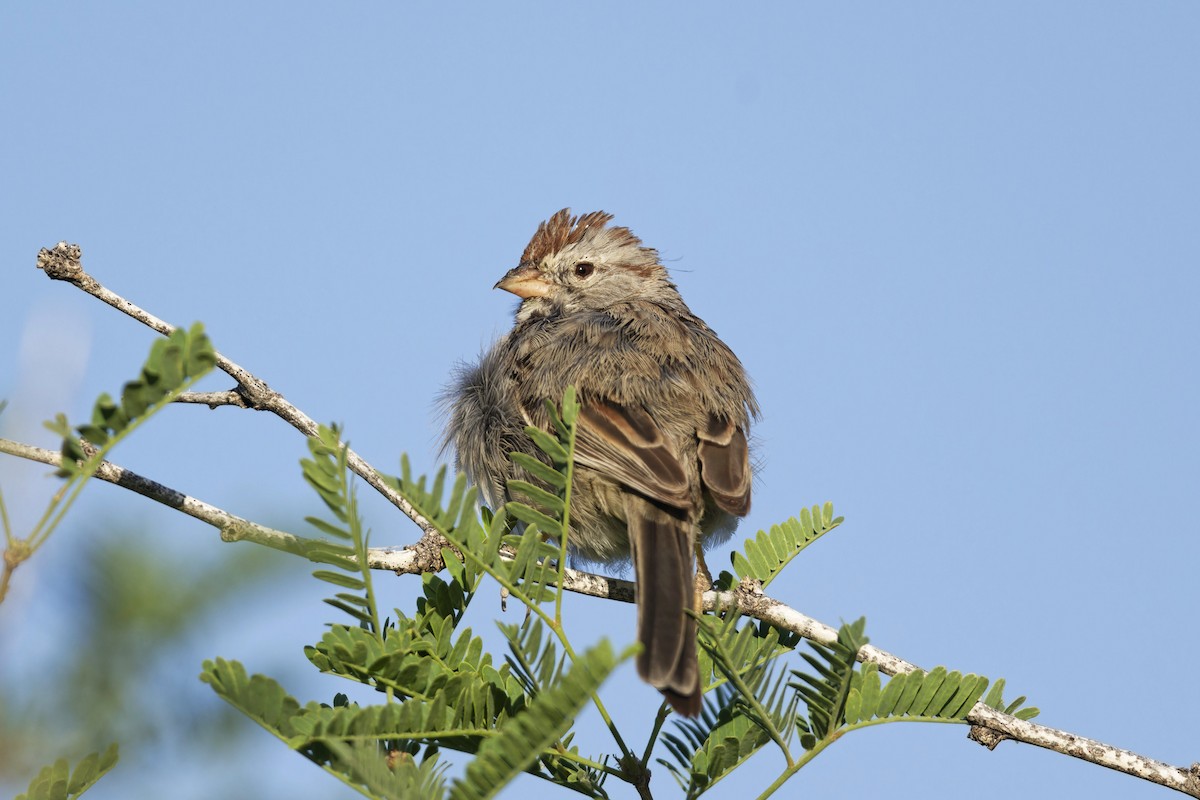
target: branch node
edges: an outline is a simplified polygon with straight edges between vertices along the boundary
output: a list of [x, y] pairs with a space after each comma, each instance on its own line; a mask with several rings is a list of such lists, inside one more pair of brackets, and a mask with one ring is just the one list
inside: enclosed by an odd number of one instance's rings
[[1008, 735], [993, 729], [979, 725], [972, 725], [968, 733], [968, 738], [982, 745], [988, 749], [993, 750], [1003, 741], [1010, 738]]
[[241, 541], [245, 538], [246, 531], [246, 527], [235, 522], [220, 527], [219, 532], [220, 538], [223, 542], [230, 543]]
[[270, 388], [266, 382], [258, 378], [248, 375], [243, 378], [239, 378], [238, 386], [233, 390], [241, 399], [245, 407], [256, 410], [272, 410], [276, 408], [281, 398], [279, 394]]
[[1194, 762], [1186, 771], [1187, 777], [1185, 782], [1184, 791], [1194, 797], [1200, 798], [1200, 762]]
[[754, 578], [748, 576], [742, 578], [739, 582], [735, 590], [737, 594], [748, 598], [755, 597], [759, 597], [764, 595], [762, 582]]
[[417, 554], [417, 560], [422, 572], [437, 572], [442, 570], [445, 566], [444, 560], [442, 556], [442, 548], [449, 547], [453, 548], [447, 540], [436, 532], [427, 532], [416, 542], [404, 548], [413, 551]]
[[43, 248], [39, 250], [36, 263], [38, 269], [43, 270], [50, 279], [67, 281], [80, 286], [88, 276], [83, 270], [81, 262], [81, 247], [77, 244], [69, 244], [65, 241], [61, 241], [52, 248]]

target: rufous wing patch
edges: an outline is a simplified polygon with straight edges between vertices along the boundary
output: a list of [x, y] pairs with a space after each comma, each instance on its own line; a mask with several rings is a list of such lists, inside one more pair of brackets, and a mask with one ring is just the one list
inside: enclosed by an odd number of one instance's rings
[[601, 472], [637, 493], [675, 508], [686, 510], [691, 501], [686, 471], [671, 445], [648, 412], [640, 406], [624, 406], [604, 401], [593, 401], [582, 404], [577, 431], [576, 446], [576, 462]]
[[749, 512], [751, 495], [751, 472], [749, 462], [749, 447], [744, 431], [730, 419], [722, 419], [710, 413], [707, 427], [697, 432], [699, 441], [698, 452], [701, 468], [701, 479], [719, 508], [736, 516], [744, 516]]

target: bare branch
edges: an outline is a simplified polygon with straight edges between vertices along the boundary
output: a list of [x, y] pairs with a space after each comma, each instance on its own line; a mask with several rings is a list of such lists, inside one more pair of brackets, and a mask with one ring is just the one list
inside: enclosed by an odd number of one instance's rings
[[[305, 555], [306, 540], [293, 534], [262, 526], [108, 461], [103, 461], [93, 477], [120, 486], [210, 525], [218, 530], [223, 542], [249, 541], [297, 555]], [[444, 567], [439, 548], [422, 545], [430, 537], [424, 537], [406, 548], [370, 548], [368, 564], [373, 569], [392, 571], [401, 574], [415, 574], [438, 571]], [[62, 453], [0, 437], [0, 452], [56, 467], [61, 463]], [[444, 541], [439, 533], [436, 540]]]
[[[98, 281], [83, 270], [81, 262], [81, 247], [61, 241], [52, 249], [43, 248], [38, 255], [37, 264], [51, 279], [67, 281], [92, 296], [110, 305], [165, 336], [173, 332], [175, 328], [101, 285]], [[306, 436], [315, 436], [318, 430], [318, 424], [260, 379], [218, 352], [215, 364], [238, 383], [237, 393], [244, 402], [220, 403], [269, 411], [287, 422]], [[347, 461], [350, 469], [418, 525], [427, 537], [440, 537], [435, 528], [403, 497], [390, 486], [379, 472], [353, 450], [347, 450]]]
[[230, 405], [242, 408], [251, 408], [245, 398], [236, 390], [229, 390], [220, 392], [186, 392], [177, 397], [175, 402], [182, 403], [203, 404], [215, 409], [220, 406]]
[[[1147, 780], [1195, 797], [1200, 797], [1200, 764], [1194, 764], [1189, 768], [1181, 768], [1094, 740], [1011, 716], [978, 702], [966, 717], [973, 727], [969, 737], [992, 749], [1006, 737], [1048, 749]], [[742, 613], [796, 633], [809, 640], [830, 645], [837, 641], [837, 630], [809, 617], [764, 594], [757, 582], [746, 581], [732, 592], [707, 592], [704, 597], [706, 610], [735, 607]], [[858, 661], [875, 663], [884, 674], [894, 675], [917, 670], [918, 666], [871, 645], [865, 645], [858, 654]]]
[[[973, 725], [1012, 739], [1048, 749], [1137, 777], [1195, 797], [1200, 797], [1200, 763], [1194, 763], [1188, 768], [1181, 768], [1094, 740], [1013, 717], [978, 703], [966, 717]], [[994, 748], [995, 744], [984, 740], [985, 747]]]
[[[237, 516], [105, 460], [98, 469], [94, 477], [130, 490], [206, 523], [218, 529], [225, 541], [247, 540], [290, 552], [299, 552], [300, 539], [294, 535], [262, 526]], [[0, 438], [0, 452], [58, 467], [63, 456], [59, 452]]]

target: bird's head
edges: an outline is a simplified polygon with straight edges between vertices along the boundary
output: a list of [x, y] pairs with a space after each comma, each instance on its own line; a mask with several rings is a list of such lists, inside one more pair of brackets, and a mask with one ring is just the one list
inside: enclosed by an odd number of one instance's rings
[[613, 215], [598, 210], [573, 218], [569, 209], [562, 209], [540, 225], [517, 264], [495, 285], [522, 298], [522, 314], [603, 310], [620, 303], [641, 299], [653, 300], [675, 292], [655, 250], [647, 247], [628, 228], [607, 226]]

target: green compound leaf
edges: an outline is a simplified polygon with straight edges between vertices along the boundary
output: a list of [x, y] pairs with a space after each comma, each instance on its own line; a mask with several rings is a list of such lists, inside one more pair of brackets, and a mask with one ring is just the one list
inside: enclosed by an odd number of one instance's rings
[[554, 685], [538, 694], [522, 713], [516, 715], [498, 729], [499, 735], [488, 739], [481, 745], [477, 758], [468, 765], [464, 777], [454, 783], [450, 795], [453, 800], [482, 800], [493, 797], [518, 774], [531, 765], [545, 749], [561, 738], [572, 724], [574, 717], [616, 665], [617, 661], [608, 642], [603, 640], [599, 645], [583, 653], [566, 674]]
[[16, 800], [70, 800], [83, 794], [115, 766], [118, 760], [118, 745], [114, 743], [103, 753], [91, 753], [81, 760], [74, 770], [70, 771], [67, 759], [60, 759], [53, 764], [43, 767], [31, 782], [25, 793], [16, 796]]
[[777, 576], [788, 563], [807, 547], [843, 522], [843, 517], [834, 517], [832, 503], [826, 503], [823, 507], [814, 505], [809, 509], [803, 509], [798, 516], [759, 532], [754, 538], [745, 540], [742, 553], [735, 551], [731, 557], [736, 579], [752, 578], [762, 582], [765, 587]]

